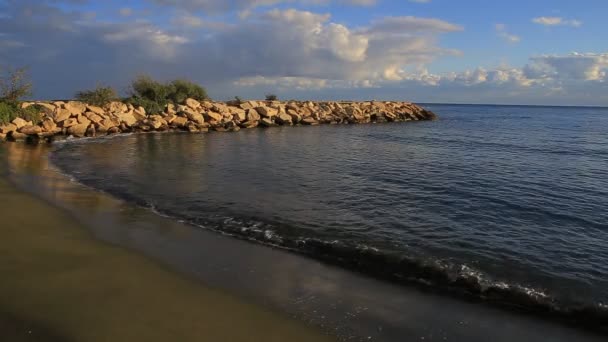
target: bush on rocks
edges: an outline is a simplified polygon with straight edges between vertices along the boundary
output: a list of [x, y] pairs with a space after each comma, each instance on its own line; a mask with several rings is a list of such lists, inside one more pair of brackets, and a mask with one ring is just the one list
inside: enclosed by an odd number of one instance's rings
[[203, 87], [187, 80], [175, 80], [167, 83], [163, 83], [156, 81], [148, 76], [141, 76], [132, 82], [131, 89], [131, 97], [126, 101], [136, 106], [142, 106], [148, 115], [160, 114], [169, 103], [179, 104], [183, 103], [186, 99], [191, 98], [200, 101], [208, 99], [206, 91]]
[[34, 105], [30, 106], [26, 108], [21, 108], [18, 102], [14, 102], [0, 101], [0, 124], [7, 124], [11, 122], [18, 117], [23, 119], [26, 121], [31, 121], [35, 124], [41, 123], [41, 111], [43, 110], [40, 106]]
[[97, 86], [95, 89], [82, 91], [76, 93], [76, 99], [82, 102], [101, 107], [109, 103], [118, 99], [117, 93], [112, 87], [106, 86]]

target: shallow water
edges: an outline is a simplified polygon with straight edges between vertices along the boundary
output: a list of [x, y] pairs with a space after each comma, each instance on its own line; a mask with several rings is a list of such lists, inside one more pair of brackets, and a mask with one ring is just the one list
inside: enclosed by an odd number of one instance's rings
[[468, 106], [429, 105], [440, 117], [440, 121], [397, 124], [306, 127], [290, 127], [225, 134], [192, 135], [184, 134], [139, 135], [65, 144], [55, 153], [53, 161], [66, 172], [86, 184], [196, 225], [292, 249], [377, 275], [422, 283], [438, 288], [500, 302], [592, 318], [605, 323], [608, 298], [608, 162], [608, 110], [591, 108]]

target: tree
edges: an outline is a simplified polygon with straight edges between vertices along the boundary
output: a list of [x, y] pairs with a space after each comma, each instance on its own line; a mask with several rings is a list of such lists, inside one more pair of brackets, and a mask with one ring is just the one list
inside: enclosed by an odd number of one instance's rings
[[98, 106], [102, 106], [113, 101], [118, 99], [117, 92], [111, 87], [98, 85], [95, 89], [82, 91], [76, 93], [76, 98], [81, 101], [93, 105]]
[[24, 67], [16, 68], [17, 69], [8, 68], [0, 73], [0, 101], [13, 103], [17, 103], [21, 98], [33, 95], [32, 94], [32, 84], [28, 77], [28, 69]]

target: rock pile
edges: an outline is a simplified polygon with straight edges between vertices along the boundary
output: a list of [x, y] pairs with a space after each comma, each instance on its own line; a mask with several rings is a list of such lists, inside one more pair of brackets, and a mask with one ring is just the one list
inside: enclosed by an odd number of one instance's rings
[[269, 127], [284, 125], [306, 125], [386, 122], [432, 120], [436, 118], [435, 114], [409, 102], [350, 102], [248, 101], [237, 103], [230, 103], [205, 101], [201, 102], [189, 98], [183, 105], [168, 104], [163, 114], [147, 115], [143, 108], [120, 102], [112, 102], [102, 108], [75, 101], [61, 102], [30, 102], [21, 104], [24, 108], [36, 104], [43, 109], [42, 120], [38, 125], [18, 117], [10, 123], [0, 127], [0, 141], [38, 140], [51, 141], [55, 136], [91, 137], [110, 134], [133, 132], [173, 131], [178, 130], [193, 132], [222, 131], [237, 131], [242, 128]]

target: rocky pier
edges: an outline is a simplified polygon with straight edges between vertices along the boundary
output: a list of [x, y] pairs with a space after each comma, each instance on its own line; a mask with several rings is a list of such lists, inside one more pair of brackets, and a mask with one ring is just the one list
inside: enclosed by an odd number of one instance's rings
[[41, 109], [41, 119], [38, 124], [18, 117], [8, 124], [0, 125], [0, 141], [29, 141], [50, 142], [57, 138], [78, 137], [92, 137], [119, 133], [181, 131], [196, 133], [212, 131], [231, 132], [258, 127], [331, 124], [355, 124], [433, 120], [437, 118], [435, 114], [415, 104], [408, 102], [391, 102], [369, 101], [364, 102], [258, 101], [224, 102], [202, 101], [188, 99], [181, 105], [168, 104], [162, 114], [147, 115], [144, 108], [120, 102], [112, 102], [102, 107], [95, 106], [75, 101], [33, 102], [25, 102], [20, 105], [24, 108], [34, 105]]

